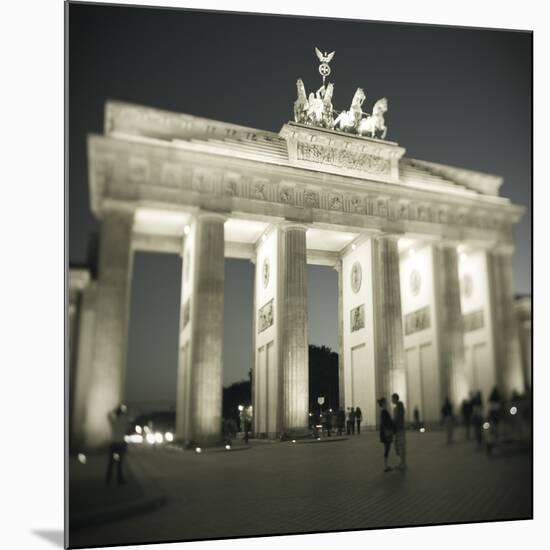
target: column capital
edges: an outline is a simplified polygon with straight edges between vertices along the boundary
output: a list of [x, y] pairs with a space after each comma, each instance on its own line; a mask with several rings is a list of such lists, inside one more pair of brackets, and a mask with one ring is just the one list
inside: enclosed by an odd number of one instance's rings
[[293, 230], [301, 230], [305, 232], [307, 231], [308, 227], [306, 224], [304, 224], [297, 222], [288, 221], [284, 221], [279, 224], [280, 227], [282, 231]]
[[203, 220], [207, 220], [220, 221], [225, 222], [229, 217], [229, 215], [225, 213], [212, 211], [200, 210], [193, 214], [193, 218]]
[[404, 233], [402, 232], [394, 232], [390, 233], [382, 233], [376, 234], [372, 236], [372, 239], [380, 241], [391, 241], [396, 242], [400, 239], [404, 237]]

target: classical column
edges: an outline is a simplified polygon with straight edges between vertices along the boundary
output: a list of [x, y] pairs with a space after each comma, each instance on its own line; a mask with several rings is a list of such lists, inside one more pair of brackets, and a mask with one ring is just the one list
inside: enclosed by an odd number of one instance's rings
[[307, 430], [308, 424], [309, 393], [308, 388], [308, 342], [307, 319], [307, 285], [306, 230], [305, 226], [293, 225], [283, 226], [283, 272], [282, 343], [283, 395], [283, 431], [288, 433]]
[[97, 287], [94, 349], [89, 384], [89, 397], [86, 408], [85, 421], [85, 444], [89, 447], [98, 447], [107, 443], [111, 435], [107, 414], [123, 401], [125, 376], [132, 258], [131, 249], [131, 241], [133, 221], [133, 212], [129, 209], [109, 209], [103, 211], [101, 220], [98, 281]]
[[439, 362], [442, 398], [448, 397], [457, 408], [468, 395], [468, 386], [465, 369], [464, 336], [460, 294], [460, 286], [458, 266], [458, 254], [456, 244], [448, 243], [444, 243], [433, 247], [434, 261], [434, 286], [436, 317], [438, 325], [439, 347]]
[[339, 407], [345, 410], [345, 380], [344, 376], [345, 372], [344, 361], [344, 348], [343, 305], [344, 300], [343, 295], [344, 290], [343, 285], [343, 268], [342, 261], [340, 258], [335, 266], [338, 273], [338, 375], [339, 397]]
[[406, 402], [406, 380], [400, 287], [398, 237], [389, 235], [374, 238], [372, 242], [372, 265], [375, 323], [374, 329], [376, 361], [376, 395], [390, 397], [392, 393], [398, 393], [402, 401]]
[[507, 393], [514, 391], [522, 392], [525, 388], [524, 380], [522, 375], [518, 328], [514, 305], [513, 266], [512, 262], [513, 256], [513, 246], [499, 246], [487, 255], [489, 269], [493, 322], [493, 327], [496, 363], [497, 383], [501, 390]]
[[192, 234], [194, 242], [190, 248], [191, 256], [189, 260], [193, 271], [191, 283], [190, 306], [190, 326], [188, 375], [189, 391], [189, 415], [190, 439], [194, 442], [202, 444], [211, 444], [220, 441], [222, 413], [224, 290], [224, 217], [215, 213], [200, 213], [194, 220]]

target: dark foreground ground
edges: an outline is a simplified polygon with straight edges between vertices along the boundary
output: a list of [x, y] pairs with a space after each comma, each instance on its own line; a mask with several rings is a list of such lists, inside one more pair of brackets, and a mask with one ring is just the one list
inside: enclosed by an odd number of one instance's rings
[[[85, 465], [71, 459], [71, 516], [74, 522], [69, 541], [71, 547], [265, 535], [446, 523], [531, 518], [532, 512], [531, 453], [514, 445], [503, 445], [490, 456], [475, 450], [474, 444], [463, 440], [463, 433], [456, 433], [460, 441], [446, 446], [443, 432], [408, 432], [408, 470], [382, 473], [382, 448], [376, 433], [370, 432], [344, 440], [331, 439], [306, 443], [252, 442], [249, 449], [201, 453], [146, 447], [130, 449], [127, 465], [131, 475], [128, 485], [105, 487], [103, 483], [105, 457], [89, 457]], [[397, 460], [392, 450], [393, 464]]]

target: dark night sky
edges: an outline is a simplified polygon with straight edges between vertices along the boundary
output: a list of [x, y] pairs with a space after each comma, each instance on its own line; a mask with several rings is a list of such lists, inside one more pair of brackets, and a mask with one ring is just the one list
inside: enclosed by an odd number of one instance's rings
[[[528, 208], [523, 220], [516, 228], [515, 284], [517, 293], [531, 293], [531, 33], [305, 18], [227, 14], [161, 9], [69, 4], [69, 263], [85, 263], [89, 236], [98, 228], [89, 208], [85, 141], [87, 133], [102, 133], [104, 101], [112, 98], [274, 131], [291, 118], [296, 78], [303, 78], [308, 91], [321, 85], [313, 48], [336, 52], [330, 80], [335, 83], [335, 109], [347, 108], [355, 89], [361, 85], [367, 93], [366, 110], [382, 95], [389, 99], [388, 138], [407, 148], [407, 156], [503, 175], [501, 194]], [[180, 264], [177, 257], [159, 254], [137, 254], [135, 259], [128, 359], [128, 401], [172, 401], [175, 393], [176, 352]], [[253, 266], [248, 261], [226, 261], [226, 304], [225, 383], [246, 378], [250, 363]], [[337, 335], [336, 274], [331, 268], [309, 268], [310, 341], [336, 348]]]

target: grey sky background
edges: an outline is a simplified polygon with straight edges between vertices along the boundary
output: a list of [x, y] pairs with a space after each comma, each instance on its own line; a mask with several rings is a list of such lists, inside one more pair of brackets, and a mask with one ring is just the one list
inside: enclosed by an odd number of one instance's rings
[[[528, 208], [516, 231], [515, 281], [517, 293], [531, 293], [531, 124], [532, 38], [531, 33], [307, 18], [230, 14], [147, 8], [70, 4], [69, 17], [69, 263], [85, 264], [89, 236], [99, 229], [89, 208], [86, 157], [86, 134], [102, 132], [104, 101], [112, 98], [275, 131], [291, 118], [296, 79], [302, 77], [308, 91], [320, 86], [314, 47], [335, 52], [330, 80], [335, 83], [334, 105], [338, 109], [347, 108], [358, 85], [367, 93], [366, 110], [382, 95], [389, 99], [388, 138], [407, 148], [407, 156], [503, 175], [501, 194]], [[135, 257], [128, 359], [128, 401], [174, 400], [180, 270], [179, 257], [159, 254], [139, 254]], [[253, 264], [243, 261], [226, 261], [226, 286], [225, 383], [246, 378], [251, 358]], [[337, 276], [332, 268], [309, 268], [308, 273], [311, 342], [337, 347]]]

